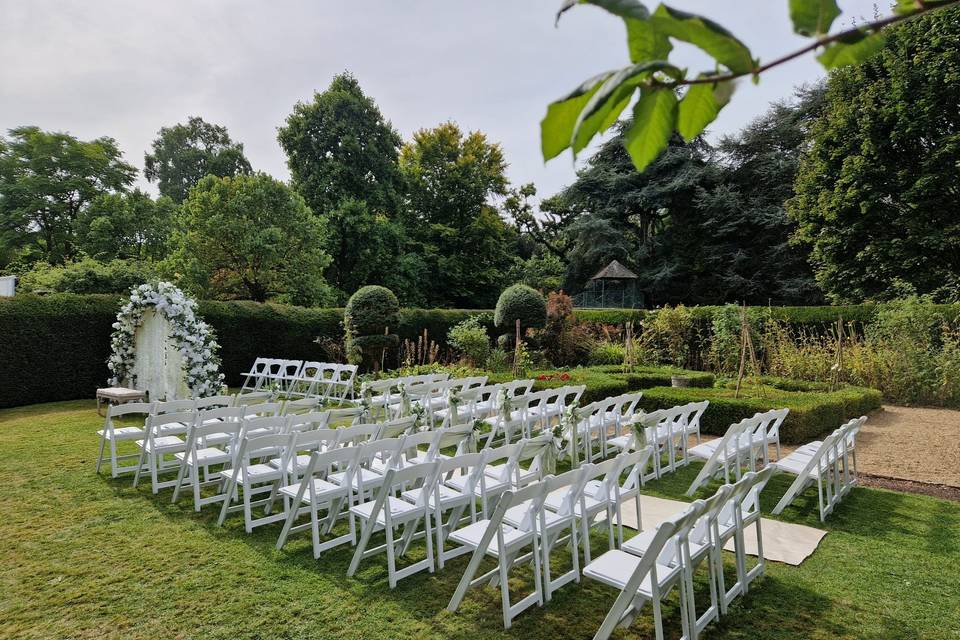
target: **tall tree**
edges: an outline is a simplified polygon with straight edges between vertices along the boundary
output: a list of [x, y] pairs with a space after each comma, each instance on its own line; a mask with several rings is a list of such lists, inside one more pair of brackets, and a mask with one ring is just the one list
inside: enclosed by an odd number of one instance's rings
[[152, 144], [152, 153], [146, 153], [144, 174], [148, 181], [157, 182], [160, 193], [179, 204], [185, 200], [190, 189], [207, 175], [222, 177], [249, 174], [252, 168], [244, 153], [242, 144], [233, 141], [225, 127], [209, 123], [198, 117], [190, 117], [186, 123], [161, 128]]
[[272, 300], [309, 305], [330, 303], [329, 292], [322, 274], [330, 258], [323, 252], [324, 234], [321, 222], [312, 215], [302, 198], [282, 183], [261, 172], [247, 176], [225, 177], [207, 176], [193, 188], [179, 210], [172, 242], [176, 248], [164, 266], [167, 271], [176, 275], [195, 294], [220, 298], [239, 298], [260, 301]]
[[406, 212], [413, 245], [424, 258], [430, 274], [424, 285], [428, 292], [428, 302], [435, 305], [476, 307], [490, 305], [495, 301], [504, 282], [506, 272], [513, 262], [516, 233], [502, 218], [492, 203], [493, 198], [507, 194], [506, 162], [499, 145], [490, 143], [481, 132], [473, 132], [465, 136], [456, 124], [449, 122], [435, 128], [417, 131], [412, 141], [402, 148], [399, 165], [408, 186], [408, 207]]
[[825, 110], [813, 126], [811, 148], [803, 160], [796, 183], [797, 196], [789, 202], [789, 212], [800, 224], [799, 240], [810, 246], [817, 279], [833, 302], [852, 302], [890, 298], [913, 292], [945, 299], [960, 299], [960, 121], [960, 9], [952, 7], [891, 29], [882, 52], [864, 63], [838, 71], [829, 78]]
[[106, 194], [96, 197], [87, 209], [80, 214], [76, 224], [77, 246], [84, 253], [99, 260], [124, 259], [159, 260], [166, 256], [173, 217], [176, 207], [171, 198], [164, 196], [155, 201], [143, 191], [137, 189], [125, 194]]
[[[34, 125], [9, 130], [7, 140], [0, 139], [0, 228], [5, 231], [4, 240], [18, 245], [51, 264], [61, 264], [75, 255], [74, 226], [78, 217], [98, 195], [125, 191], [135, 178], [136, 169], [122, 160], [122, 154], [113, 138], [104, 137], [89, 141], [81, 141], [67, 133], [43, 131]], [[12, 254], [10, 246], [3, 253]]]
[[328, 280], [346, 296], [365, 284], [387, 284], [399, 254], [401, 228], [393, 224], [402, 194], [401, 180], [397, 165], [398, 153], [402, 140], [371, 98], [364, 94], [357, 80], [347, 72], [335, 77], [326, 91], [316, 93], [310, 103], [298, 102], [278, 132], [278, 139], [286, 154], [295, 189], [302, 195], [315, 214], [324, 219], [329, 236], [329, 248], [333, 259], [327, 271]]

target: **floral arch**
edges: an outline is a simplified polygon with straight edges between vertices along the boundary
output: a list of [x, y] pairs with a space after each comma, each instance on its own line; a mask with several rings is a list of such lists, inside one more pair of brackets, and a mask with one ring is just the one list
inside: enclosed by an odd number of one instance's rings
[[166, 320], [167, 343], [179, 353], [179, 365], [182, 369], [183, 379], [193, 398], [219, 394], [222, 389], [224, 376], [220, 371], [219, 346], [209, 325], [197, 316], [196, 303], [170, 282], [160, 282], [153, 284], [144, 284], [132, 289], [130, 300], [119, 310], [111, 338], [112, 353], [108, 361], [108, 367], [111, 373], [110, 384], [115, 386], [123, 384], [136, 385], [135, 366], [137, 359], [137, 330], [143, 323], [145, 313], [152, 311]]

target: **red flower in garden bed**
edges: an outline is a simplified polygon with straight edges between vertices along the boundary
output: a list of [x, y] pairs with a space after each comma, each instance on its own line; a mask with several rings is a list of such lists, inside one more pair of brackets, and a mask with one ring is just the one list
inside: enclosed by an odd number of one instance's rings
[[553, 380], [568, 381], [572, 379], [572, 376], [566, 372], [550, 374], [542, 374], [538, 375], [536, 379], [539, 381], [551, 381]]

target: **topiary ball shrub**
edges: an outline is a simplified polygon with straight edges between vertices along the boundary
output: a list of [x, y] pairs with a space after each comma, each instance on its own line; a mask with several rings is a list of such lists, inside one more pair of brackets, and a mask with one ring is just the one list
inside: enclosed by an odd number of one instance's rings
[[514, 330], [518, 318], [522, 329], [543, 328], [546, 323], [547, 312], [545, 299], [538, 291], [526, 285], [520, 284], [515, 284], [503, 291], [497, 302], [494, 317], [494, 324], [502, 332], [508, 334]]
[[383, 286], [369, 285], [361, 288], [351, 296], [344, 311], [345, 344], [349, 361], [356, 364], [364, 363], [373, 370], [377, 371], [386, 349], [397, 346], [398, 338], [396, 334], [385, 335], [390, 326], [396, 327], [400, 318], [400, 309], [398, 300], [393, 292]]
[[366, 335], [383, 334], [385, 329], [392, 326], [396, 327], [399, 322], [400, 305], [397, 298], [393, 292], [384, 286], [369, 285], [361, 288], [354, 293], [347, 302], [344, 312], [344, 322], [347, 328], [355, 331], [357, 335]]

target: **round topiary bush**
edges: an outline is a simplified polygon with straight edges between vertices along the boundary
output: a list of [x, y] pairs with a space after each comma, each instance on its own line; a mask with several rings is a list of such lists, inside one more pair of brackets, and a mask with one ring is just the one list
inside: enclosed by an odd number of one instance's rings
[[537, 328], [544, 328], [546, 321], [546, 302], [542, 294], [527, 285], [515, 284], [503, 291], [498, 300], [495, 311], [494, 320], [495, 326], [503, 332], [508, 333], [513, 331], [518, 318], [522, 329]]
[[352, 330], [358, 335], [376, 335], [383, 334], [386, 328], [398, 325], [400, 309], [398, 299], [392, 291], [385, 287], [373, 285], [368, 285], [361, 288], [354, 293], [347, 302], [344, 312], [344, 321], [347, 329]]
[[344, 311], [345, 344], [349, 361], [356, 364], [364, 362], [376, 371], [386, 349], [397, 346], [399, 338], [394, 334], [386, 334], [389, 328], [397, 326], [400, 318], [398, 298], [386, 287], [372, 285], [360, 288], [348, 301]]

